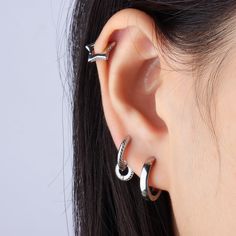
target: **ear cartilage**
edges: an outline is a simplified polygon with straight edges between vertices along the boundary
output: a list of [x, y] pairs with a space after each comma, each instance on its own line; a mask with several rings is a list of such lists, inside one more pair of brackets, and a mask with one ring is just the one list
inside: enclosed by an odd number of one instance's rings
[[85, 47], [89, 53], [88, 58], [88, 62], [94, 62], [98, 59], [103, 60], [108, 60], [109, 58], [110, 51], [113, 49], [116, 44], [116, 42], [111, 42], [113, 43], [110, 43], [103, 53], [94, 53], [94, 43], [89, 44], [85, 46]]

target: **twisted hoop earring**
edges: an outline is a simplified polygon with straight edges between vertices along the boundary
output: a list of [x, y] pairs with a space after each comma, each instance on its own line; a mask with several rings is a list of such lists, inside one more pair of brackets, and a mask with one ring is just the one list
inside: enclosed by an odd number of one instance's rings
[[155, 157], [150, 157], [144, 164], [141, 172], [140, 179], [140, 187], [142, 195], [146, 200], [152, 201], [156, 201], [159, 197], [162, 191], [160, 190], [154, 189], [153, 187], [149, 187], [148, 182], [149, 177], [152, 166], [155, 163], [156, 159]]
[[[126, 148], [131, 139], [132, 138], [128, 135], [122, 142], [120, 145], [117, 157], [117, 164], [115, 168], [115, 172], [117, 177], [121, 180], [123, 181], [127, 181], [131, 179], [132, 178], [134, 173], [131, 169], [127, 164], [126, 160], [123, 159], [123, 158], [125, 151]], [[128, 173], [126, 174], [121, 173], [123, 172], [127, 169], [128, 169]]]

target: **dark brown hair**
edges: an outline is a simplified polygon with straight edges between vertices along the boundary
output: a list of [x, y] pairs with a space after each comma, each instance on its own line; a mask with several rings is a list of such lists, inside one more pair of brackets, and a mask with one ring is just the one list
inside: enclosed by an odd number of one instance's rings
[[[192, 55], [192, 65], [197, 65], [197, 68], [202, 68], [212, 58], [220, 63], [223, 59], [225, 51], [221, 56], [220, 52], [230, 37], [230, 21], [236, 8], [236, 1], [228, 0], [175, 0], [145, 1], [105, 0], [75, 0], [71, 22], [69, 28], [70, 32], [68, 46], [71, 79], [72, 85], [73, 107], [73, 147], [74, 151], [73, 168], [73, 211], [75, 235], [92, 235], [123, 235], [137, 236], [162, 235], [173, 235], [173, 226], [171, 204], [168, 192], [163, 192], [161, 196], [157, 202], [147, 202], [141, 196], [139, 188], [139, 179], [136, 175], [131, 181], [125, 183], [117, 179], [114, 172], [117, 151], [112, 139], [105, 120], [101, 100], [101, 94], [96, 65], [87, 63], [87, 53], [84, 47], [87, 44], [95, 41], [107, 20], [118, 10], [130, 7], [144, 11], [155, 20], [157, 34], [161, 43], [169, 50], [173, 48], [182, 53]], [[212, 92], [213, 86], [212, 81], [206, 91]]]

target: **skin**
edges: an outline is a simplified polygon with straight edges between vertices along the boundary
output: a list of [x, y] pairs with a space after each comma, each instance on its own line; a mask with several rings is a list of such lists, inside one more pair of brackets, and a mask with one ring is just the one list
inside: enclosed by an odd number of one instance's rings
[[[215, 100], [216, 109], [215, 113], [216, 117], [213, 121], [218, 140], [220, 155], [217, 151], [217, 147], [207, 123], [200, 115], [196, 102], [194, 87], [195, 73], [176, 60], [171, 60], [175, 55], [162, 50], [162, 46], [155, 37], [152, 18], [142, 11], [131, 9], [124, 9], [113, 15], [104, 26], [95, 43], [95, 52], [103, 52], [109, 42], [116, 41], [116, 45], [112, 50], [108, 61], [96, 60], [101, 88], [103, 106], [107, 123], [117, 149], [124, 138], [128, 133], [133, 139], [128, 147], [126, 159], [131, 169], [139, 176], [144, 162], [150, 156], [156, 156], [156, 162], [150, 174], [149, 185], [169, 192], [171, 198], [175, 228], [175, 234], [184, 236], [195, 235], [235, 235], [236, 229], [235, 219], [236, 215], [236, 190], [235, 186], [236, 176], [236, 122], [236, 108], [234, 102], [236, 98], [236, 72], [235, 68], [236, 54], [233, 46], [225, 59], [219, 74], [219, 83]], [[214, 63], [208, 65], [206, 71], [201, 76], [202, 81], [207, 81], [211, 72], [214, 68]], [[206, 111], [204, 103], [200, 103], [200, 109], [204, 112]], [[183, 56], [182, 60], [188, 60], [188, 56]]]

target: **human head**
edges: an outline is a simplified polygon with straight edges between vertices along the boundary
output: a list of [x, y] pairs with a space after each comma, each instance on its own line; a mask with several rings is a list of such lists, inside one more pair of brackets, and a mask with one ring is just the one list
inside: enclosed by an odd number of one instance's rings
[[[79, 1], [75, 5], [74, 18], [71, 38], [72, 46], [74, 97], [74, 194], [76, 207], [80, 209], [89, 223], [82, 222], [81, 226], [93, 233], [95, 230], [105, 230], [101, 225], [102, 220], [119, 232], [138, 233], [144, 235], [151, 235], [161, 231], [157, 225], [151, 225], [151, 217], [156, 216], [168, 228], [171, 215], [170, 210], [174, 212], [173, 225], [175, 222], [181, 235], [221, 235], [226, 232], [224, 227], [220, 227], [221, 217], [227, 201], [232, 201], [232, 195], [226, 193], [232, 189], [236, 164], [233, 158], [236, 129], [234, 123], [236, 110], [231, 102], [235, 99], [234, 90], [236, 84], [234, 80], [236, 59], [235, 48], [235, 19], [236, 1], [193, 1], [128, 1], [105, 1]], [[167, 194], [160, 200], [154, 211], [136, 195], [138, 186], [135, 181], [125, 185], [117, 182], [113, 173], [115, 149], [112, 143], [118, 148], [120, 143], [128, 133], [132, 138], [132, 143], [128, 149], [127, 160], [130, 166], [139, 177], [143, 162], [152, 155], [157, 157], [157, 163], [151, 172], [150, 185], [166, 191], [170, 197], [172, 208], [169, 210]], [[116, 46], [112, 52], [108, 62], [98, 60], [96, 66], [86, 65], [86, 55], [83, 51], [84, 44], [96, 40], [95, 51], [100, 53], [106, 47], [109, 41], [116, 41]], [[137, 223], [148, 217], [150, 221], [141, 226]], [[107, 205], [113, 209], [109, 214], [107, 209]], [[141, 212], [133, 212], [137, 207]], [[105, 218], [110, 214], [110, 221]], [[100, 191], [96, 186], [102, 186]], [[84, 190], [84, 200], [81, 195]], [[123, 202], [127, 200], [130, 206]], [[103, 206], [107, 210], [101, 210]]]

